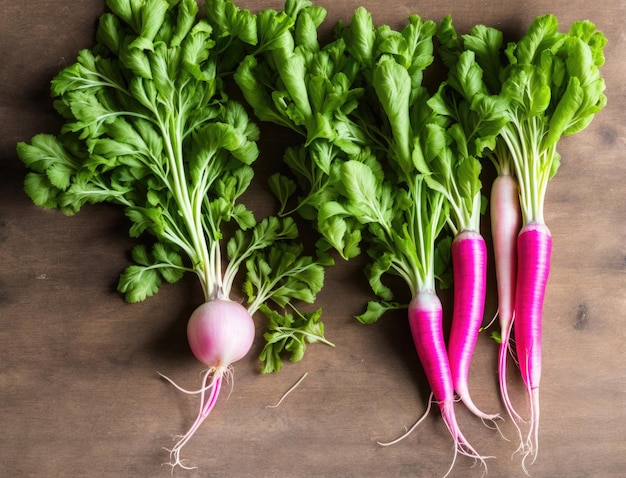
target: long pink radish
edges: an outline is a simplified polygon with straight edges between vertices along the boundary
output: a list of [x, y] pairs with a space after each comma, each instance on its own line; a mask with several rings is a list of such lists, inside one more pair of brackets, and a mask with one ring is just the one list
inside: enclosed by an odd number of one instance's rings
[[522, 420], [520, 416], [515, 410], [509, 396], [507, 382], [507, 361], [511, 350], [510, 346], [511, 332], [513, 326], [515, 302], [515, 292], [517, 276], [517, 240], [521, 226], [521, 210], [519, 200], [519, 189], [516, 179], [506, 172], [501, 172], [496, 178], [492, 185], [490, 206], [491, 210], [491, 229], [495, 263], [498, 304], [498, 313], [501, 339], [498, 356], [498, 372], [501, 397], [508, 414], [520, 433], [517, 422]]
[[469, 443], [459, 428], [454, 409], [454, 390], [451, 372], [443, 334], [441, 301], [433, 291], [419, 291], [410, 302], [408, 310], [408, 316], [410, 328], [417, 353], [424, 370], [436, 402], [439, 406], [443, 419], [454, 440], [455, 451], [462, 454], [478, 460], [485, 466], [484, 459]]
[[454, 239], [451, 246], [451, 252], [454, 281], [454, 299], [452, 325], [448, 345], [448, 355], [454, 388], [462, 401], [472, 413], [483, 419], [493, 420], [498, 418], [498, 414], [488, 414], [482, 411], [474, 404], [469, 392], [469, 376], [471, 360], [483, 319], [486, 290], [486, 280], [487, 250], [485, 241], [480, 233], [472, 231], [461, 231]]
[[526, 443], [527, 449], [525, 460], [529, 455], [534, 463], [538, 450], [539, 404], [539, 391], [542, 363], [542, 345], [541, 341], [542, 311], [549, 273], [552, 244], [552, 236], [547, 226], [542, 223], [529, 223], [521, 229], [517, 242], [518, 264], [516, 292], [514, 328], [517, 356], [522, 377], [528, 394], [531, 414], [530, 427]]

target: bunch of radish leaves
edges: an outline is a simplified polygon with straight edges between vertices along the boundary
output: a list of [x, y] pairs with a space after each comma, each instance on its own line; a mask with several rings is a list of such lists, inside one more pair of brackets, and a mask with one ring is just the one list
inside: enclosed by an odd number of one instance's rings
[[293, 320], [294, 301], [313, 302], [323, 283], [325, 261], [306, 255], [296, 239], [299, 234], [293, 219], [271, 217], [258, 221], [240, 199], [253, 180], [259, 131], [242, 106], [225, 95], [225, 81], [247, 48], [254, 49], [257, 42], [257, 17], [226, 2], [216, 0], [208, 18], [199, 19], [196, 0], [166, 1], [107, 0], [108, 11], [100, 17], [94, 48], [80, 51], [76, 62], [60, 72], [51, 83], [54, 106], [64, 121], [60, 134], [38, 134], [28, 143], [19, 143], [17, 153], [30, 170], [24, 188], [35, 204], [74, 215], [84, 204], [107, 202], [122, 206], [130, 224], [130, 236], [143, 239], [132, 251], [133, 263], [121, 275], [118, 287], [129, 302], [138, 302], [156, 293], [163, 282], [175, 283], [188, 271], [198, 276], [206, 301], [230, 296], [236, 277], [243, 270], [250, 315], [261, 307], [269, 318], [271, 341], [266, 346], [263, 372], [280, 370], [282, 350], [290, 351], [293, 359], [301, 359], [306, 343], [324, 339], [320, 313], [296, 313], [307, 320]]

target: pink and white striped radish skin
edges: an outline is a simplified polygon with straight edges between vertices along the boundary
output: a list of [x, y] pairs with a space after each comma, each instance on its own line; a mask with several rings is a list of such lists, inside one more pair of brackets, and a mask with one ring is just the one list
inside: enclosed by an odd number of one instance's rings
[[457, 452], [480, 461], [486, 467], [483, 457], [472, 447], [459, 428], [454, 408], [454, 388], [443, 333], [441, 301], [433, 291], [419, 291], [409, 303], [408, 314], [409, 324], [416, 350], [436, 402], [439, 406], [444, 421], [454, 441], [456, 454]]
[[508, 173], [502, 173], [497, 176], [492, 185], [490, 205], [491, 227], [492, 240], [494, 253], [500, 330], [501, 339], [498, 355], [498, 372], [501, 397], [506, 410], [516, 427], [521, 418], [513, 406], [508, 393], [507, 376], [507, 369], [508, 357], [511, 351], [510, 342], [514, 318], [515, 302], [515, 293], [517, 277], [517, 240], [521, 227], [521, 211], [519, 199], [519, 189], [516, 179]]
[[524, 226], [520, 232], [517, 242], [518, 264], [515, 307], [514, 331], [517, 355], [521, 374], [528, 394], [531, 414], [530, 427], [526, 443], [527, 449], [525, 457], [531, 456], [533, 461], [537, 458], [538, 446], [539, 406], [539, 389], [542, 365], [542, 311], [549, 274], [552, 245], [552, 236], [547, 226], [542, 223], [531, 223]]
[[498, 418], [498, 414], [488, 414], [480, 410], [474, 403], [469, 392], [469, 377], [471, 361], [483, 319], [486, 290], [487, 262], [487, 250], [485, 241], [480, 233], [472, 231], [463, 231], [455, 236], [451, 246], [451, 252], [454, 282], [453, 315], [448, 347], [448, 355], [454, 388], [462, 401], [472, 413], [483, 419], [493, 420]]
[[218, 370], [226, 367], [242, 358], [249, 352], [255, 337], [255, 328], [253, 320], [245, 307], [239, 303], [226, 299], [215, 299], [200, 305], [191, 315], [187, 325], [187, 335], [189, 344], [193, 353], [200, 362], [209, 367]]
[[491, 229], [495, 261], [496, 280], [498, 297], [498, 312], [501, 325], [505, 328], [512, 322], [514, 310], [517, 267], [517, 240], [521, 227], [521, 213], [519, 199], [519, 190], [516, 179], [509, 174], [497, 176], [492, 185], [490, 205]]
[[164, 377], [180, 390], [186, 393], [200, 395], [200, 409], [194, 422], [186, 433], [180, 437], [174, 447], [170, 451], [170, 463], [171, 467], [180, 466], [187, 469], [193, 468], [184, 464], [180, 457], [181, 450], [194, 434], [213, 409], [218, 398], [224, 376], [231, 372], [231, 364], [243, 358], [250, 351], [255, 335], [255, 325], [253, 320], [245, 307], [238, 303], [227, 299], [215, 299], [206, 302], [199, 306], [191, 315], [187, 325], [187, 335], [190, 348], [198, 360], [208, 367], [203, 376], [201, 389], [194, 391], [183, 390], [166, 377]]

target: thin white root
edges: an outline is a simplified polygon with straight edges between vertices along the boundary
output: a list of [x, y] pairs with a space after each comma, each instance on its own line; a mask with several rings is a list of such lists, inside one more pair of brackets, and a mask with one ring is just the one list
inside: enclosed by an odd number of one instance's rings
[[488, 414], [479, 409], [473, 402], [468, 392], [464, 390], [463, 396], [459, 396], [460, 399], [470, 412], [479, 418], [480, 418], [483, 423], [486, 421], [496, 422], [494, 421], [503, 418], [498, 414]]
[[444, 406], [440, 409], [445, 423], [450, 433], [454, 440], [455, 450], [455, 460], [457, 453], [465, 456], [474, 460], [475, 464], [479, 463], [484, 469], [484, 476], [487, 472], [487, 467], [486, 460], [495, 457], [491, 456], [484, 456], [480, 454], [472, 447], [459, 428], [452, 408], [448, 406], [444, 402]]
[[527, 475], [530, 476], [526, 463], [529, 458], [531, 466], [536, 461], [538, 453], [538, 446], [539, 412], [540, 414], [539, 405], [539, 388], [535, 388], [528, 391], [529, 395], [530, 407], [531, 414], [530, 421], [530, 426], [525, 445], [524, 454], [522, 458], [522, 468]]
[[186, 466], [180, 456], [181, 450], [194, 434], [212, 410], [217, 400], [221, 386], [224, 369], [218, 369], [212, 368], [207, 370], [203, 374], [201, 388], [197, 391], [189, 391], [180, 387], [167, 377], [161, 374], [160, 375], [182, 392], [192, 394], [200, 393], [200, 404], [198, 414], [194, 422], [189, 429], [184, 435], [178, 435], [174, 437], [177, 441], [172, 449], [164, 448], [170, 453], [170, 461], [168, 464], [172, 467], [172, 471], [177, 466], [190, 470], [196, 467]]
[[499, 310], [497, 309], [494, 314], [492, 318], [489, 323], [485, 326], [480, 328], [479, 330], [482, 331], [487, 329], [492, 326], [497, 319], [499, 314]]
[[277, 408], [292, 391], [296, 389], [308, 374], [308, 372], [305, 372], [299, 380], [290, 388], [286, 391], [275, 405], [269, 405], [265, 407], [267, 408]]
[[207, 385], [197, 390], [188, 390], [180, 386], [170, 378], [163, 374], [159, 372], [156, 373], [175, 387], [175, 388], [184, 393], [189, 394], [199, 394], [207, 391], [212, 385], [212, 384]]
[[433, 394], [431, 393], [429, 397], [428, 404], [427, 408], [423, 415], [401, 436], [389, 442], [383, 442], [377, 441], [377, 444], [381, 446], [390, 446], [395, 444], [399, 442], [411, 434], [428, 415], [430, 411], [433, 401]]
[[458, 447], [455, 446], [454, 449], [454, 453], [452, 461], [450, 465], [450, 466], [445, 474], [442, 478], [447, 478], [452, 471], [456, 463], [457, 458], [458, 454]]
[[[487, 420], [481, 419], [481, 420], [486, 427], [491, 430], [496, 430], [501, 437], [502, 438], [506, 441], [510, 441], [504, 434], [502, 430], [496, 420]], [[498, 419], [504, 421], [504, 418], [499, 415], [498, 414]]]

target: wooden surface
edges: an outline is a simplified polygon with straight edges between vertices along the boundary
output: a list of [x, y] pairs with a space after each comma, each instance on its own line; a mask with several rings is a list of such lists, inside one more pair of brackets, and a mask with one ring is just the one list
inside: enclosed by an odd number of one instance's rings
[[[133, 244], [122, 211], [110, 206], [87, 207], [73, 218], [35, 207], [21, 190], [25, 169], [16, 157], [15, 145], [39, 132], [56, 132], [60, 124], [49, 100], [49, 81], [60, 68], [73, 62], [79, 48], [92, 46], [96, 20], [104, 8], [102, 0], [2, 0], [0, 12], [0, 477], [166, 477], [171, 475], [163, 448], [190, 425], [198, 404], [159, 378], [156, 371], [163, 372], [190, 389], [197, 386], [202, 368], [189, 353], [184, 333], [186, 317], [202, 298], [194, 277], [165, 288], [143, 304], [126, 304], [114, 288]], [[622, 0], [494, 1], [319, 1], [329, 12], [326, 32], [335, 19], [348, 20], [359, 3], [373, 12], [375, 21], [399, 27], [411, 12], [437, 21], [450, 12], [460, 33], [479, 22], [501, 28], [511, 40], [518, 37], [537, 14], [556, 13], [564, 30], [575, 20], [591, 19], [609, 38], [603, 72], [607, 85], [608, 105], [586, 130], [561, 142], [562, 166], [547, 190], [546, 219], [555, 239], [552, 269], [544, 310], [544, 357], [539, 458], [531, 470], [533, 477], [618, 477], [626, 470], [626, 229], [625, 92], [625, 5]], [[324, 308], [327, 336], [336, 346], [311, 345], [303, 362], [286, 365], [278, 375], [259, 375], [259, 346], [236, 366], [232, 394], [224, 393], [212, 415], [183, 453], [197, 471], [176, 471], [175, 476], [222, 477], [436, 477], [444, 475], [452, 458], [452, 443], [437, 412], [402, 442], [383, 449], [375, 441], [395, 438], [423, 412], [429, 391], [414, 352], [403, 313], [390, 314], [373, 326], [362, 326], [352, 318], [371, 296], [361, 271], [363, 263], [357, 260], [331, 269], [318, 304]], [[457, 406], [461, 425], [479, 452], [497, 457], [489, 461], [489, 477], [522, 477], [515, 447]], [[497, 394], [496, 345], [483, 333], [473, 360], [470, 387], [477, 404], [487, 411], [503, 411]], [[263, 127], [262, 155], [256, 185], [247, 197], [269, 214], [274, 205], [263, 181], [291, 137], [277, 128]], [[479, 477], [469, 460], [459, 459], [451, 477]], [[309, 375], [279, 408], [267, 408], [307, 371]], [[282, 7], [281, 1], [240, 1], [240, 7]], [[519, 381], [512, 390], [515, 403], [525, 403]], [[494, 315], [493, 278], [485, 315]], [[514, 439], [511, 424], [503, 423], [502, 434]]]

